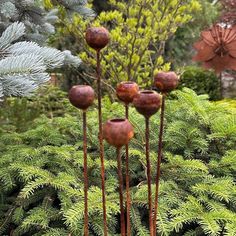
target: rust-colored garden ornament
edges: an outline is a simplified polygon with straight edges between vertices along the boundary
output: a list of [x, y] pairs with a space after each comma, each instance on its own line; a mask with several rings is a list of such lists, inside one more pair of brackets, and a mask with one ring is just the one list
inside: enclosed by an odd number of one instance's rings
[[108, 30], [103, 27], [92, 27], [87, 29], [85, 38], [89, 46], [96, 50], [97, 62], [97, 66], [96, 70], [97, 74], [97, 79], [98, 101], [98, 108], [99, 130], [99, 147], [100, 151], [101, 167], [101, 171], [102, 193], [103, 213], [104, 229], [104, 236], [107, 236], [107, 226], [106, 207], [105, 186], [105, 176], [104, 155], [103, 137], [102, 122], [102, 113], [101, 92], [101, 77], [100, 56], [100, 52], [109, 42], [110, 37], [109, 34]]
[[160, 171], [162, 156], [163, 139], [164, 125], [165, 104], [165, 100], [166, 94], [170, 92], [175, 89], [178, 85], [179, 81], [178, 77], [175, 72], [158, 72], [154, 77], [154, 85], [162, 94], [161, 112], [160, 117], [159, 139], [158, 144], [158, 153], [157, 170], [155, 183], [156, 187], [155, 194], [154, 209], [153, 220], [154, 224], [153, 229], [154, 236], [156, 236], [156, 225], [158, 209], [159, 186], [161, 172]]
[[98, 51], [99, 50], [104, 49], [102, 48], [106, 47], [109, 42], [110, 38], [109, 33], [107, 29], [103, 27], [90, 27], [92, 28], [88, 28], [86, 32], [86, 41], [90, 47]]
[[130, 103], [132, 103], [134, 98], [138, 93], [139, 92], [139, 88], [137, 84], [135, 82], [129, 81], [125, 81], [118, 84], [116, 89], [116, 93], [119, 99], [127, 105]]
[[133, 103], [137, 111], [141, 114], [146, 118], [150, 118], [153, 115], [158, 111], [161, 105], [161, 97], [157, 92], [150, 90], [142, 90], [144, 91], [140, 91], [134, 98]]
[[93, 104], [94, 98], [95, 96], [94, 91], [92, 88], [92, 87], [85, 85], [78, 85], [72, 87], [69, 92], [69, 99], [72, 105], [78, 108], [79, 109], [86, 111], [87, 108]]
[[[124, 102], [125, 107], [125, 111], [126, 119], [129, 119], [129, 104], [132, 103], [132, 102], [134, 98], [137, 94], [139, 90], [139, 89], [138, 85], [134, 82], [130, 81], [125, 81], [118, 84], [116, 90], [117, 97], [123, 102]], [[126, 146], [126, 157], [125, 161], [126, 165], [126, 200], [127, 198], [126, 209], [127, 210], [126, 219], [127, 223], [126, 224], [127, 232], [127, 236], [131, 236], [130, 214], [131, 204], [129, 186], [129, 154], [128, 143]]]
[[172, 72], [160, 72], [155, 75], [154, 80], [154, 84], [157, 89], [163, 94], [168, 93], [175, 89], [178, 85], [179, 80], [177, 74], [176, 76], [175, 72], [170, 71]]
[[72, 87], [69, 92], [69, 99], [72, 105], [79, 109], [83, 110], [83, 142], [84, 162], [84, 236], [88, 236], [89, 235], [88, 224], [88, 181], [87, 160], [87, 122], [86, 111], [89, 106], [91, 106], [94, 100], [94, 91], [90, 86], [84, 85], [78, 85]]
[[140, 91], [137, 96], [134, 97], [133, 103], [137, 111], [145, 117], [145, 121], [146, 129], [145, 133], [146, 139], [146, 152], [147, 172], [148, 191], [148, 195], [149, 215], [149, 225], [150, 235], [153, 236], [153, 219], [152, 215], [153, 211], [152, 202], [151, 181], [151, 167], [149, 153], [149, 138], [150, 134], [149, 129], [149, 123], [150, 117], [156, 113], [159, 109], [161, 105], [161, 95], [160, 95], [154, 91], [150, 90], [143, 90], [145, 91]]
[[133, 128], [129, 121], [126, 119], [111, 119], [113, 120], [108, 120], [103, 126], [103, 136], [106, 141], [111, 145], [117, 148], [117, 153], [118, 174], [119, 180], [119, 186], [120, 206], [121, 228], [121, 236], [126, 236], [125, 223], [125, 219], [123, 203], [123, 183], [122, 168], [121, 151], [121, 147], [128, 144], [131, 138], [133, 137], [134, 133]]
[[193, 60], [203, 62], [206, 68], [213, 68], [218, 74], [224, 70], [229, 69], [236, 70], [236, 26], [223, 23], [219, 23], [214, 25], [209, 29], [202, 32], [201, 35], [201, 40], [195, 43], [194, 48], [198, 51]]

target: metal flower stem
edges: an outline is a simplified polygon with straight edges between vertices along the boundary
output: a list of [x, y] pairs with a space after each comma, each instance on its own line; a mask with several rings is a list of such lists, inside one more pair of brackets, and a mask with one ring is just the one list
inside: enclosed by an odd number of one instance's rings
[[86, 110], [83, 110], [83, 143], [84, 161], [84, 236], [88, 236], [89, 235], [88, 224], [88, 181], [87, 164], [87, 123], [86, 114]]
[[[127, 203], [126, 207], [127, 213], [126, 211], [127, 230], [127, 236], [131, 236], [131, 232], [130, 217], [130, 210], [131, 202], [130, 198], [129, 181], [129, 148], [128, 144], [125, 146], [126, 150], [126, 157], [125, 161], [126, 165], [126, 197]], [[129, 117], [129, 105], [127, 104], [125, 104], [125, 111], [126, 119], [130, 118]]]
[[119, 185], [119, 189], [120, 205], [120, 212], [121, 228], [121, 236], [126, 236], [125, 227], [125, 219], [123, 203], [123, 182], [122, 167], [121, 152], [121, 148], [117, 148], [117, 163], [118, 171]]
[[147, 169], [147, 173], [148, 191], [148, 196], [149, 214], [149, 224], [150, 236], [153, 236], [153, 227], [152, 208], [152, 199], [151, 182], [151, 172], [150, 157], [149, 136], [150, 138], [149, 123], [149, 117], [145, 117], [146, 131], [145, 130], [146, 146], [145, 144], [146, 151], [146, 155]]
[[157, 170], [156, 179], [156, 188], [155, 195], [154, 212], [154, 216], [153, 214], [154, 222], [154, 228], [153, 226], [154, 232], [154, 236], [156, 236], [156, 229], [157, 225], [156, 225], [158, 209], [158, 205], [159, 189], [159, 185], [161, 172], [160, 171], [162, 155], [163, 140], [164, 122], [165, 104], [165, 94], [163, 94], [162, 98], [162, 102], [160, 120], [160, 126], [159, 135], [158, 152]]
[[105, 186], [105, 174], [104, 155], [103, 134], [102, 127], [102, 111], [101, 92], [101, 77], [100, 58], [100, 50], [97, 50], [97, 80], [98, 98], [98, 109], [99, 127], [99, 147], [101, 163], [101, 175], [102, 193], [103, 212], [104, 234], [104, 236], [107, 236], [107, 224], [106, 209], [106, 205]]

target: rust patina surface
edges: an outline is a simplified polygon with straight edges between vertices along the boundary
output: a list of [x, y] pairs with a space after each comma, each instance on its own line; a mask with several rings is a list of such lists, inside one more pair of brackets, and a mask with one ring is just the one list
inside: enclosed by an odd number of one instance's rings
[[197, 51], [197, 53], [193, 59], [196, 61], [203, 62], [205, 68], [213, 68], [218, 74], [224, 70], [229, 69], [236, 70], [236, 26], [229, 25], [224, 23], [220, 23], [222, 24], [217, 24], [206, 30], [201, 33], [201, 40], [195, 43], [194, 47]]

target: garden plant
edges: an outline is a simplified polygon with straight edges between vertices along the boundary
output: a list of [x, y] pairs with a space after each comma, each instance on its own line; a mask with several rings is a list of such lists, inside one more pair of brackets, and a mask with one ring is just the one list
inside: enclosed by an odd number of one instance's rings
[[[235, 170], [235, 144], [236, 134], [235, 111], [221, 105], [209, 102], [207, 96], [197, 95], [190, 89], [174, 92], [175, 100], [166, 99], [166, 119], [163, 162], [161, 167], [162, 175], [160, 184], [159, 207], [157, 230], [158, 234], [167, 235], [215, 235], [219, 234], [230, 235], [235, 234], [235, 186], [234, 182]], [[69, 235], [81, 235], [83, 231], [84, 204], [83, 181], [83, 138], [81, 113], [71, 107], [65, 95], [64, 101], [61, 105], [60, 110], [64, 110], [64, 116], [59, 115], [54, 111], [53, 119], [50, 118], [52, 111], [43, 106], [40, 111], [41, 115], [23, 131], [16, 131], [18, 122], [5, 123], [1, 127], [1, 194], [2, 198], [1, 209], [1, 234], [8, 235], [13, 229], [15, 235]], [[130, 173], [131, 215], [132, 235], [148, 235], [147, 227], [148, 221], [147, 187], [145, 172], [146, 168], [144, 140], [145, 136], [143, 131], [145, 126], [143, 118], [135, 112], [134, 108], [130, 108], [130, 121], [136, 131], [134, 139], [130, 143]], [[88, 194], [90, 229], [90, 235], [103, 235], [102, 207], [101, 192], [99, 146], [97, 138], [98, 133], [97, 110], [95, 105], [88, 113], [88, 172], [90, 184]], [[118, 182], [116, 175], [116, 156], [115, 149], [105, 144], [105, 156], [108, 228], [111, 235], [118, 235], [119, 203], [117, 190]], [[156, 147], [159, 122], [159, 113], [150, 120], [150, 138], [152, 173], [156, 173]], [[123, 111], [123, 106], [118, 103], [111, 103], [106, 96], [103, 100], [103, 120], [119, 116]], [[38, 96], [23, 105], [18, 115], [19, 119], [26, 116], [38, 102]], [[6, 109], [14, 109], [17, 98]], [[41, 99], [43, 104], [45, 99], [42, 95]], [[22, 119], [21, 127], [26, 121]], [[53, 90], [57, 94], [62, 92]]]
[[[163, 0], [105, 1], [106, 12], [102, 8], [104, 1], [90, 2], [77, 0], [2, 0], [0, 4], [0, 189], [0, 235], [7, 236], [127, 236], [236, 236], [236, 100], [221, 100], [219, 72], [236, 69], [234, 45], [236, 37], [234, 12], [236, 1], [232, 0], [207, 1], [197, 0]], [[56, 72], [59, 79], [57, 86], [48, 83], [51, 72]], [[213, 70], [204, 70], [196, 63], [189, 60], [190, 54], [197, 60]], [[192, 45], [195, 35], [204, 24], [199, 42]], [[186, 38], [180, 43], [181, 31], [185, 36], [189, 32], [196, 32]], [[203, 14], [209, 7], [209, 17]], [[195, 29], [191, 29], [195, 22], [199, 22]], [[186, 45], [190, 50], [185, 53]]]

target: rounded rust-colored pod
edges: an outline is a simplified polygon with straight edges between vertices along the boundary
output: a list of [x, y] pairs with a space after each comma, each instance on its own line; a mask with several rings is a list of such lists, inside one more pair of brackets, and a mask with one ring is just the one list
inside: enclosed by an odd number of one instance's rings
[[168, 93], [175, 89], [178, 85], [179, 81], [178, 77], [175, 72], [158, 72], [154, 77], [154, 83], [157, 88], [163, 93]]
[[161, 105], [161, 101], [162, 97], [157, 92], [150, 90], [143, 90], [145, 91], [140, 91], [135, 97], [133, 101], [133, 103], [137, 111], [144, 116], [148, 118], [156, 113], [159, 109]]
[[106, 28], [102, 27], [92, 27], [87, 29], [85, 37], [86, 39], [86, 41], [90, 47], [96, 50], [100, 50], [106, 46], [109, 42], [110, 38], [109, 32]]
[[136, 95], [138, 94], [139, 89], [138, 85], [134, 82], [130, 81], [126, 81], [118, 84], [116, 90], [117, 97], [122, 101], [127, 104], [131, 103]]
[[104, 138], [109, 144], [118, 148], [124, 145], [127, 145], [132, 137], [134, 136], [134, 133], [133, 128], [130, 122], [126, 119], [110, 119], [112, 120], [108, 120], [103, 126], [103, 136]]
[[91, 106], [94, 100], [94, 96], [95, 96], [94, 90], [90, 86], [86, 85], [76, 85], [71, 88], [69, 92], [69, 99], [72, 105], [80, 109], [85, 110], [90, 106]]

